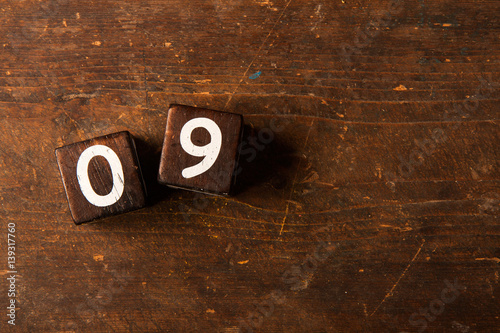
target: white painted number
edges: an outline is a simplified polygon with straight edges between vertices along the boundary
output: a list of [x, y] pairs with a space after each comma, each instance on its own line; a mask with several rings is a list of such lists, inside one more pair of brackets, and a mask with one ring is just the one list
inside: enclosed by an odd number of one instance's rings
[[[77, 165], [77, 178], [82, 192], [86, 199], [92, 204], [99, 207], [104, 207], [109, 206], [117, 202], [122, 196], [124, 189], [124, 175], [122, 165], [120, 159], [114, 151], [108, 147], [103, 145], [94, 145], [83, 151], [79, 158]], [[113, 181], [113, 186], [109, 194], [103, 196], [96, 193], [91, 185], [88, 174], [88, 168], [89, 162], [96, 156], [103, 156], [108, 162], [111, 169]]]
[[[222, 142], [222, 134], [218, 125], [212, 119], [201, 117], [192, 119], [185, 124], [181, 130], [180, 137], [180, 142], [183, 149], [190, 155], [200, 157], [205, 157], [201, 162], [193, 166], [186, 168], [182, 171], [182, 176], [185, 178], [191, 178], [206, 172], [216, 161], [220, 151]], [[204, 146], [197, 146], [192, 142], [191, 137], [192, 131], [197, 128], [203, 128], [208, 131], [211, 137], [211, 142]]]

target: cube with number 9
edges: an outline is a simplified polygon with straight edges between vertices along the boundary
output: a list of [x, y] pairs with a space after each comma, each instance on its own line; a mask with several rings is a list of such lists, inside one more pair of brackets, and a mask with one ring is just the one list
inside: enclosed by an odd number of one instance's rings
[[229, 194], [234, 180], [234, 171], [238, 156], [238, 148], [242, 133], [243, 120], [241, 115], [236, 114], [180, 105], [171, 105], [168, 111], [168, 116], [158, 176], [159, 183], [173, 187], [224, 195]]

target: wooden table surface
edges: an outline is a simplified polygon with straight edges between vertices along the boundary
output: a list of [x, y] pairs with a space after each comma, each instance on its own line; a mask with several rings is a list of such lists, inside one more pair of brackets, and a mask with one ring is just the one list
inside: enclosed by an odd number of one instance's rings
[[[0, 332], [496, 332], [500, 331], [499, 284], [500, 247], [499, 122], [500, 1], [491, 0], [473, 1], [261, 0], [127, 0], [1, 0], [0, 17], [0, 207], [1, 235]], [[156, 179], [168, 105], [174, 103], [235, 112], [244, 115], [245, 133], [237, 192], [231, 197], [210, 196], [159, 186]], [[135, 136], [150, 196], [147, 208], [78, 226], [72, 222], [54, 153], [56, 147], [127, 129]], [[14, 253], [9, 254], [8, 239], [15, 240]], [[13, 299], [16, 310], [7, 309]]]

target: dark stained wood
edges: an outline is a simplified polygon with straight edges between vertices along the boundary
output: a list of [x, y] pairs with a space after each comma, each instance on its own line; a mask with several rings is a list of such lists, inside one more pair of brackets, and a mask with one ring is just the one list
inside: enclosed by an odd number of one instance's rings
[[76, 224], [87, 222], [104, 217], [119, 214], [144, 207], [146, 203], [146, 190], [134, 142], [129, 132], [124, 131], [72, 144], [56, 149], [56, 156], [72, 216]]
[[[0, 241], [0, 306], [4, 306], [0, 332], [237, 332], [251, 329], [255, 332], [495, 332], [499, 330], [500, 187], [499, 156], [500, 1], [403, 1], [396, 7], [388, 0], [267, 0], [154, 0], [44, 0], [0, 1], [0, 223], [5, 241], [8, 223], [16, 223], [18, 308], [16, 326], [8, 325], [7, 244]], [[235, 196], [224, 197], [174, 190], [156, 183], [168, 108], [173, 103], [243, 114], [246, 121]], [[78, 226], [73, 224], [53, 151], [58, 147], [127, 129], [134, 136], [150, 199], [149, 207]], [[270, 128], [274, 134], [272, 142], [263, 145], [259, 139]], [[458, 296], [451, 302], [447, 282], [457, 284]]]
[[[242, 115], [180, 105], [172, 105], [169, 109], [158, 175], [158, 181], [162, 184], [173, 187], [197, 190], [220, 194], [229, 194], [235, 177], [235, 169], [238, 159], [238, 151], [243, 125]], [[194, 146], [193, 148], [182, 143], [181, 136], [183, 129], [187, 135], [184, 141]], [[195, 120], [191, 127], [186, 127]], [[201, 163], [206, 163], [206, 168]]]

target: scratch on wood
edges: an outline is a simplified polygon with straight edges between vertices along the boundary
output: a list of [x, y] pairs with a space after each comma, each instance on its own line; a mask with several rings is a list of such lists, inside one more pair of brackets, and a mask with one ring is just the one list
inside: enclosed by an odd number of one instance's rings
[[[292, 197], [294, 192], [294, 188], [297, 182], [297, 177], [300, 170], [300, 160], [297, 167], [297, 168], [291, 188], [291, 191], [286, 205], [284, 218], [283, 218], [279, 235], [280, 237], [282, 234], [288, 213], [291, 200]], [[309, 129], [305, 140], [304, 146], [304, 150], [306, 148], [314, 122], [314, 120], [313, 119], [309, 125]]]
[[289, 0], [287, 4], [285, 6], [280, 14], [280, 15], [261, 44], [257, 52], [243, 74], [234, 90], [230, 95], [228, 100], [225, 105], [223, 109], [223, 111], [225, 111], [233, 97], [236, 93], [244, 79], [247, 77], [247, 74], [253, 64], [258, 57], [259, 57], [262, 50], [267, 41], [278, 24], [283, 16], [286, 10], [292, 1], [293, 0]]
[[394, 289], [396, 288], [400, 281], [404, 276], [407, 272], [412, 264], [415, 260], [419, 254], [424, 245], [425, 241], [424, 239], [420, 247], [417, 251], [416, 253], [405, 269], [396, 282], [391, 289], [385, 296], [381, 302], [370, 315], [370, 317], [373, 316], [388, 297], [392, 296], [393, 294]]
[[500, 263], [500, 258], [496, 257], [491, 257], [493, 258], [475, 258], [475, 260], [480, 261], [493, 261], [497, 263]]
[[100, 92], [99, 90], [91, 94], [84, 93], [74, 94], [70, 94], [62, 96], [61, 99], [64, 101], [68, 101], [73, 99], [80, 98], [91, 99], [96, 97], [99, 96]]
[[310, 31], [314, 31], [320, 23], [324, 20], [324, 16], [321, 12], [322, 5], [320, 4], [316, 7], [315, 12], [316, 16], [320, 18], [314, 25], [310, 30]]
[[[281, 227], [279, 235], [281, 236], [286, 220], [289, 208], [289, 204], [288, 201], [286, 207], [285, 211], [285, 215], [282, 221]], [[293, 194], [293, 189], [292, 192]]]

